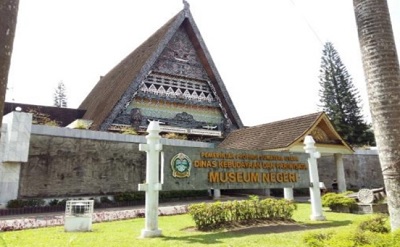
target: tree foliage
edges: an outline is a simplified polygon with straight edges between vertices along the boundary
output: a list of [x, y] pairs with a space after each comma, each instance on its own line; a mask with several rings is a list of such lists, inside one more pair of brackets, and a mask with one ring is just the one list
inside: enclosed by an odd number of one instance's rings
[[320, 106], [330, 119], [338, 132], [347, 142], [353, 145], [374, 145], [375, 143], [373, 134], [370, 127], [363, 118], [359, 104], [361, 103], [361, 99], [357, 90], [354, 86], [350, 76], [338, 53], [332, 43], [328, 42], [324, 44], [323, 54], [321, 60], [321, 65], [319, 81], [321, 87], [319, 93], [321, 105]]
[[59, 107], [67, 108], [67, 100], [66, 89], [65, 84], [61, 81], [60, 81], [57, 86], [54, 93], [54, 106]]

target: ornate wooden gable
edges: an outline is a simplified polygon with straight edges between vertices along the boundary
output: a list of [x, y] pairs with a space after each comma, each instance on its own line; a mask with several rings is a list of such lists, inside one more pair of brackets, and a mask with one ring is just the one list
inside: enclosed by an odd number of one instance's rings
[[150, 120], [156, 120], [160, 121], [162, 130], [185, 134], [215, 136], [222, 136], [223, 132], [230, 131], [230, 127], [229, 117], [226, 110], [218, 96], [216, 91], [209, 78], [183, 25], [182, 24], [163, 51], [158, 59], [151, 68], [148, 74], [142, 81], [137, 91], [132, 95], [132, 99], [124, 108], [114, 121], [111, 128], [122, 126], [131, 125], [138, 130], [144, 130]]
[[[98, 83], [79, 108], [87, 110], [84, 118], [94, 119], [94, 129], [115, 131], [129, 126], [134, 128], [138, 131], [145, 131], [150, 120], [156, 120], [160, 122], [162, 131], [186, 134], [197, 139], [199, 136], [208, 137], [221, 137], [233, 130], [243, 127], [240, 119], [199, 32], [187, 5], [184, 9], [168, 22], [105, 76]], [[97, 107], [100, 99], [106, 109]]]

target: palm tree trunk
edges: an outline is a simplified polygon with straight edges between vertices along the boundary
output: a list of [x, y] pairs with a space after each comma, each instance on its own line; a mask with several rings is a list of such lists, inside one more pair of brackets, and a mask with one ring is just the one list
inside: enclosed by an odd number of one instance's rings
[[14, 39], [17, 19], [18, 8], [19, 4], [19, 0], [0, 0], [0, 127], [2, 122], [5, 98], [7, 88], [8, 76], [11, 61], [11, 57]]
[[386, 0], [353, 0], [353, 2], [364, 69], [367, 85], [368, 95], [372, 120], [383, 177], [387, 194], [388, 205], [392, 230], [400, 229], [400, 71], [397, 53], [392, 28], [388, 6]]

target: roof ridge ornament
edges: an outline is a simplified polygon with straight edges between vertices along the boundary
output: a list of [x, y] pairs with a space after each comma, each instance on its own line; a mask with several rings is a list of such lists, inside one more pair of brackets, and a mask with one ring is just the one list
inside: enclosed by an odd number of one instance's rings
[[187, 14], [187, 12], [188, 12], [190, 8], [190, 4], [185, 0], [182, 1], [184, 5], [185, 14]]

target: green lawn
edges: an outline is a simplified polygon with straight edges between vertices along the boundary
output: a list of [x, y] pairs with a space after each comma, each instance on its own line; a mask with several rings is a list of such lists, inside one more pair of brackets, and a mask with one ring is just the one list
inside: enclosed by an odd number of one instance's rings
[[184, 246], [256, 246], [272, 246], [276, 247], [283, 246], [294, 246], [298, 247], [305, 246], [302, 242], [302, 237], [305, 232], [314, 231], [338, 231], [345, 232], [355, 228], [360, 221], [371, 216], [368, 215], [361, 215], [327, 212], [323, 212], [327, 219], [326, 221], [314, 222], [309, 220], [309, 216], [311, 212], [310, 204], [299, 204], [293, 218], [298, 223], [294, 225], [283, 224], [230, 231], [206, 232], [194, 231], [194, 223], [189, 215], [165, 216], [159, 218], [159, 226], [164, 236], [150, 239], [139, 239], [140, 233], [144, 226], [144, 218], [120, 221], [93, 224], [93, 232], [69, 233], [64, 232], [63, 226], [0, 233], [0, 246], [32, 246], [36, 247], [47, 246], [116, 246], [120, 247], [129, 246], [171, 246], [175, 247]]

